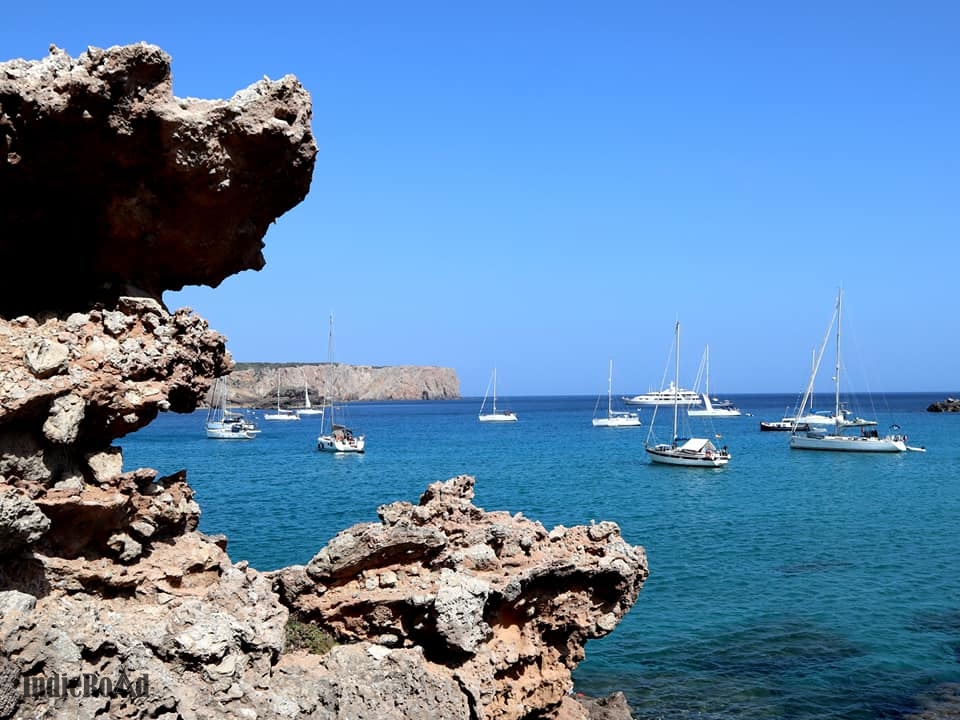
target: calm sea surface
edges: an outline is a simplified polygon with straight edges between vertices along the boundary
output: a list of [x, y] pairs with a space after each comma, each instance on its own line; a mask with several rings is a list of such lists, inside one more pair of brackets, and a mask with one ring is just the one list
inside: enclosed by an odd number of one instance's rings
[[[464, 473], [477, 477], [477, 506], [521, 513], [549, 527], [609, 519], [618, 522], [626, 541], [646, 547], [651, 573], [635, 606], [610, 636], [587, 644], [587, 658], [574, 673], [578, 690], [593, 695], [623, 689], [638, 718], [764, 719], [895, 718], [916, 709], [921, 698], [941, 684], [960, 681], [960, 415], [926, 413], [927, 405], [952, 393], [892, 394], [873, 402], [881, 427], [899, 422], [912, 445], [926, 445], [927, 452], [875, 456], [790, 450], [786, 433], [759, 432], [759, 420], [779, 420], [795, 395], [743, 395], [731, 397], [748, 416], [700, 422], [693, 433], [719, 433], [734, 457], [729, 467], [710, 470], [651, 466], [642, 450], [652, 410], [641, 408], [643, 428], [592, 428], [595, 397], [506, 398], [497, 404], [520, 414], [518, 424], [492, 425], [478, 423], [479, 399], [425, 402], [358, 403], [350, 406], [350, 423], [368, 436], [364, 456], [332, 456], [315, 450], [319, 419], [306, 418], [296, 423], [261, 422], [262, 436], [249, 442], [207, 440], [203, 431], [204, 413], [160, 416], [150, 427], [121, 440], [127, 470], [148, 466], [167, 474], [185, 468], [203, 510], [201, 530], [228, 535], [230, 556], [264, 570], [305, 563], [338, 531], [358, 522], [376, 521], [376, 506], [397, 500], [416, 501], [429, 483]], [[671, 412], [660, 409], [656, 421], [658, 439], [668, 440]]]

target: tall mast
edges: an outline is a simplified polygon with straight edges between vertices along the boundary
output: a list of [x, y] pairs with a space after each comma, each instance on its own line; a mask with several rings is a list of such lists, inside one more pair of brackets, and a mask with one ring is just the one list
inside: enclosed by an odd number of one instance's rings
[[679, 321], [676, 321], [675, 331], [676, 353], [675, 381], [674, 386], [674, 402], [673, 427], [672, 446], [676, 448], [678, 413], [678, 399], [679, 377], [680, 355], [680, 326]]
[[840, 420], [840, 383], [841, 361], [841, 347], [840, 343], [842, 316], [842, 286], [838, 292], [837, 307], [836, 351], [835, 380], [835, 408], [834, 417], [839, 432]]
[[708, 397], [709, 395], [709, 347], [708, 343], [705, 347], [705, 392]]
[[328, 352], [328, 363], [332, 364], [334, 359], [334, 322], [333, 313], [331, 312], [329, 316]]
[[608, 417], [610, 417], [612, 412], [612, 358], [609, 362], [608, 387]]

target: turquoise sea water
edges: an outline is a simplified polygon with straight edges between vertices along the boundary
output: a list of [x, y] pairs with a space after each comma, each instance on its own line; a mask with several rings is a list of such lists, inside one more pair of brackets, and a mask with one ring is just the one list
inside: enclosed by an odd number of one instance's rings
[[[637, 718], [761, 719], [896, 718], [915, 709], [921, 697], [943, 683], [960, 682], [960, 473], [960, 415], [926, 413], [927, 405], [952, 393], [888, 394], [879, 410], [880, 428], [893, 421], [928, 452], [872, 456], [790, 450], [786, 433], [759, 432], [759, 421], [779, 419], [794, 395], [743, 395], [731, 397], [748, 416], [719, 419], [693, 430], [719, 433], [734, 457], [727, 468], [706, 470], [650, 465], [642, 449], [652, 410], [642, 408], [643, 428], [592, 428], [594, 397], [508, 398], [497, 404], [519, 412], [519, 423], [494, 426], [477, 422], [480, 400], [352, 404], [351, 423], [368, 436], [364, 456], [332, 456], [315, 450], [319, 419], [288, 423], [261, 422], [262, 436], [249, 442], [207, 440], [203, 432], [204, 413], [160, 416], [151, 426], [116, 443], [124, 449], [125, 469], [153, 467], [165, 475], [185, 467], [203, 510], [201, 530], [228, 535], [230, 556], [264, 570], [307, 562], [334, 533], [358, 522], [375, 521], [377, 505], [398, 500], [415, 501], [429, 483], [466, 472], [477, 477], [477, 506], [522, 513], [550, 527], [613, 519], [629, 542], [646, 547], [651, 574], [634, 608], [610, 636], [587, 644], [587, 658], [575, 672], [577, 689], [590, 695], [624, 690]], [[657, 428], [671, 418], [660, 409]]]

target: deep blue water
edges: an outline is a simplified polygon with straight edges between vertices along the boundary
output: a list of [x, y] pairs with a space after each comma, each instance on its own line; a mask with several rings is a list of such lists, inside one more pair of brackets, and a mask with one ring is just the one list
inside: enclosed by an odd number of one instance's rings
[[[314, 449], [319, 420], [261, 424], [263, 435], [249, 443], [205, 439], [202, 414], [161, 416], [149, 427], [120, 441], [127, 469], [152, 466], [165, 475], [185, 467], [203, 510], [201, 530], [228, 535], [230, 556], [264, 570], [307, 562], [334, 533], [355, 523], [376, 520], [376, 506], [397, 500], [415, 501], [429, 483], [466, 472], [477, 477], [477, 506], [521, 512], [549, 527], [606, 519], [618, 522], [627, 541], [646, 547], [651, 573], [636, 605], [610, 636], [587, 644], [587, 658], [576, 671], [577, 690], [596, 695], [623, 689], [638, 718], [760, 719], [895, 718], [914, 708], [917, 698], [944, 682], [960, 682], [960, 476], [960, 415], [926, 413], [927, 405], [955, 393], [892, 394], [874, 402], [882, 426], [895, 421], [925, 452], [875, 456], [790, 450], [786, 433], [760, 433], [758, 421], [778, 419], [797, 398], [791, 395], [732, 395], [747, 416], [715, 420], [698, 430], [721, 434], [734, 458], [728, 467], [709, 471], [650, 465], [642, 449], [652, 410], [642, 409], [643, 428], [592, 428], [594, 397], [508, 398], [499, 404], [519, 412], [518, 424], [492, 425], [478, 423], [479, 400], [353, 404], [351, 424], [368, 435], [364, 456], [331, 456]], [[670, 414], [659, 410], [656, 428], [669, 425]]]

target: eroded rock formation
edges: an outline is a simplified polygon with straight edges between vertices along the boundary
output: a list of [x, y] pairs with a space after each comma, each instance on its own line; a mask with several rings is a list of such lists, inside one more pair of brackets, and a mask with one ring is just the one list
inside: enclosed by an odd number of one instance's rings
[[[45, 62], [0, 64], [0, 136], [5, 144], [0, 192], [10, 193], [21, 164], [23, 186], [43, 195], [46, 176], [53, 194], [84, 183], [83, 202], [66, 206], [79, 233], [78, 247], [59, 254], [35, 248], [62, 236], [26, 234], [39, 202], [21, 187], [4, 207], [0, 255], [8, 272], [56, 279], [19, 298], [4, 290], [0, 303], [0, 717], [223, 718], [432, 718], [475, 720], [526, 718], [583, 719], [587, 711], [566, 692], [586, 639], [609, 633], [635, 600], [647, 572], [643, 549], [625, 544], [613, 523], [550, 531], [520, 515], [484, 511], [471, 504], [473, 481], [466, 476], [430, 486], [418, 505], [401, 502], [380, 508], [381, 523], [356, 527], [335, 537], [309, 564], [266, 575], [228, 557], [225, 538], [197, 532], [199, 511], [183, 470], [165, 478], [146, 468], [125, 470], [116, 440], [152, 421], [160, 411], [190, 411], [232, 363], [222, 337], [188, 309], [169, 313], [155, 296], [184, 282], [215, 284], [239, 265], [257, 268], [263, 227], [305, 192], [313, 154], [308, 102], [294, 79], [259, 83], [225, 104], [172, 101], [186, 113], [177, 126], [169, 92], [169, 59], [155, 47], [141, 46], [88, 51], [77, 61], [56, 50]], [[333, 631], [343, 642], [322, 656], [284, 650], [291, 611], [301, 621]], [[184, 183], [218, 210], [193, 207], [173, 177], [187, 135], [196, 153], [184, 157]], [[204, 161], [213, 177], [223, 168], [230, 182], [218, 189], [196, 185]], [[260, 183], [272, 185], [264, 204], [241, 202]], [[62, 154], [39, 148], [43, 129]], [[61, 136], [91, 143], [85, 150], [62, 144]], [[229, 203], [216, 193], [244, 187]], [[49, 218], [44, 233], [66, 229]], [[75, 134], [90, 121], [93, 135]]]
[[349, 643], [368, 639], [388, 647], [422, 647], [428, 660], [451, 669], [479, 717], [519, 720], [529, 716], [534, 709], [558, 708], [572, 688], [570, 672], [582, 659], [585, 640], [608, 634], [635, 601], [648, 571], [643, 551], [624, 542], [615, 523], [547, 530], [540, 523], [505, 512], [486, 512], [473, 505], [474, 478], [463, 476], [431, 485], [416, 505], [401, 501], [379, 508], [381, 522], [355, 526], [339, 534], [304, 567], [290, 567], [275, 574], [284, 602], [299, 618], [313, 621]]
[[293, 76], [257, 82], [225, 101], [174, 98], [169, 56], [156, 46], [141, 44], [105, 49], [90, 48], [75, 59], [55, 47], [44, 60], [0, 62], [0, 195], [3, 199], [3, 223], [0, 244], [4, 273], [19, 280], [0, 284], [0, 314], [6, 316], [84, 310], [94, 301], [113, 303], [120, 295], [144, 295], [159, 300], [163, 291], [201, 284], [215, 286], [233, 273], [263, 267], [262, 240], [269, 224], [304, 198], [309, 189], [317, 149], [312, 136], [310, 96]]

